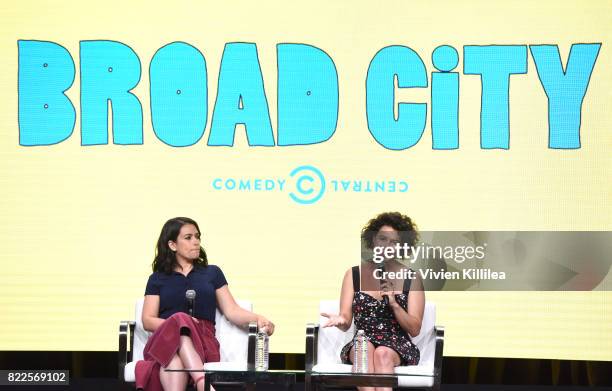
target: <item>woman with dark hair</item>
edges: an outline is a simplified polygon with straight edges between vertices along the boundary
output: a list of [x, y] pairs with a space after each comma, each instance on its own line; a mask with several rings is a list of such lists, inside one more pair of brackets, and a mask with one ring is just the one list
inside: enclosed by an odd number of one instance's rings
[[[164, 369], [202, 369], [205, 362], [214, 362], [220, 360], [219, 343], [215, 337], [215, 314], [217, 307], [229, 321], [237, 325], [246, 327], [250, 322], [257, 322], [259, 328], [266, 330], [270, 336], [274, 330], [274, 324], [262, 316], [243, 309], [237, 304], [229, 290], [224, 274], [218, 266], [208, 264], [207, 255], [201, 245], [200, 229], [194, 220], [184, 217], [177, 217], [167, 221], [164, 225], [157, 243], [156, 255], [153, 264], [153, 272], [147, 282], [142, 318], [144, 328], [153, 333], [148, 340], [143, 353], [145, 359], [137, 362], [136, 369], [136, 387], [147, 391], [170, 390], [185, 390], [190, 377], [197, 390], [203, 390], [203, 372], [172, 372]], [[187, 314], [186, 290], [194, 290], [196, 294], [192, 317]]]
[[[355, 331], [364, 330], [368, 345], [368, 371], [375, 373], [393, 373], [394, 367], [401, 365], [418, 365], [420, 352], [411, 339], [419, 334], [423, 317], [425, 300], [422, 283], [418, 275], [402, 264], [398, 258], [399, 249], [409, 249], [415, 245], [418, 239], [417, 227], [409, 217], [397, 212], [389, 212], [381, 214], [370, 220], [362, 230], [361, 237], [364, 247], [372, 252], [375, 257], [366, 257], [359, 266], [354, 266], [346, 272], [343, 281], [340, 300], [340, 314], [321, 313], [329, 319], [323, 327], [335, 326], [344, 331], [349, 329], [354, 317]], [[354, 351], [353, 340], [343, 347], [340, 355], [343, 363], [349, 364], [353, 363]], [[359, 387], [359, 391], [390, 391], [390, 388]]]

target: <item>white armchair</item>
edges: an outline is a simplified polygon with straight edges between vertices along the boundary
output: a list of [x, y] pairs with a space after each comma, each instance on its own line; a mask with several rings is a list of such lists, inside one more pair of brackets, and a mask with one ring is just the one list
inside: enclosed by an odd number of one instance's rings
[[[205, 363], [204, 369], [220, 371], [224, 370], [231, 371], [254, 370], [255, 340], [258, 326], [254, 323], [250, 323], [248, 332], [232, 324], [217, 309], [215, 319], [216, 337], [220, 344], [220, 362]], [[151, 333], [145, 330], [142, 323], [142, 311], [144, 299], [136, 300], [134, 321], [122, 321], [119, 326], [118, 377], [121, 382], [131, 383], [135, 382], [135, 368], [136, 362], [143, 359], [143, 350]], [[248, 301], [236, 300], [240, 307], [252, 311], [252, 304]]]
[[[444, 334], [444, 329], [440, 326], [435, 326], [435, 304], [431, 302], [426, 302], [420, 334], [411, 340], [418, 346], [420, 353], [420, 360], [418, 365], [412, 366], [400, 366], [395, 368], [395, 376], [366, 379], [366, 375], [361, 378], [365, 383], [352, 385], [367, 385], [389, 386], [389, 381], [392, 380], [391, 385], [395, 387], [420, 388], [439, 390], [441, 377]], [[356, 379], [341, 375], [350, 375], [352, 370], [351, 365], [341, 364], [340, 355], [341, 348], [352, 339], [354, 334], [354, 323], [346, 333], [335, 327], [323, 328], [313, 324], [308, 324], [306, 334], [306, 374], [305, 378], [307, 390], [313, 387], [317, 389], [319, 385], [346, 385]], [[320, 301], [320, 312], [339, 313], [339, 302], [335, 300]], [[321, 317], [318, 324], [323, 323], [328, 319]], [[384, 381], [384, 384], [374, 384], [378, 381]]]

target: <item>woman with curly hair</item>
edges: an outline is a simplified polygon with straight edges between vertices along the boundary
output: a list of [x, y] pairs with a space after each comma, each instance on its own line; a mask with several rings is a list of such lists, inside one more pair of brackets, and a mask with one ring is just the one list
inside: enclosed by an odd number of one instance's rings
[[[148, 391], [169, 390], [185, 390], [190, 377], [197, 390], [204, 390], [203, 372], [171, 372], [164, 369], [202, 369], [205, 362], [220, 361], [219, 344], [215, 337], [215, 315], [217, 307], [232, 324], [246, 327], [251, 322], [257, 322], [259, 329], [265, 329], [270, 336], [274, 330], [274, 324], [264, 317], [243, 309], [237, 304], [229, 290], [224, 274], [218, 266], [208, 264], [207, 255], [201, 245], [201, 236], [199, 226], [194, 220], [184, 217], [179, 217], [168, 220], [163, 227], [157, 243], [156, 255], [153, 262], [153, 272], [147, 281], [142, 317], [144, 329], [154, 333], [148, 340], [143, 352], [144, 359], [136, 363], [136, 388]], [[193, 308], [193, 317], [187, 315], [186, 290], [195, 290], [196, 298]]]
[[[423, 317], [425, 298], [421, 281], [416, 273], [408, 274], [409, 270], [397, 259], [398, 248], [405, 248], [409, 249], [415, 245], [418, 239], [417, 227], [409, 217], [397, 212], [388, 212], [381, 214], [370, 220], [362, 230], [361, 237], [364, 246], [379, 257], [368, 257], [362, 261], [361, 265], [350, 268], [344, 275], [340, 300], [340, 314], [321, 313], [329, 319], [323, 327], [335, 326], [344, 331], [349, 329], [354, 317], [355, 331], [364, 330], [368, 343], [368, 371], [375, 373], [393, 373], [395, 367], [401, 365], [418, 365], [420, 352], [411, 339], [419, 334]], [[341, 350], [341, 361], [349, 365], [353, 362], [354, 353], [353, 340]], [[390, 388], [359, 387], [360, 391], [390, 391]]]

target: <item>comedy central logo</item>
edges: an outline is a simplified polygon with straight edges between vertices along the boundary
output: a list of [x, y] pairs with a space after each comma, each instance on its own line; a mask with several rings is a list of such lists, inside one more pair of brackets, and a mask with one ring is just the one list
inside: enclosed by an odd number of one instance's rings
[[299, 204], [305, 205], [317, 203], [329, 191], [336, 193], [404, 193], [408, 191], [408, 183], [404, 180], [377, 180], [346, 178], [334, 178], [329, 181], [319, 169], [311, 165], [302, 165], [295, 168], [286, 176], [257, 178], [243, 177], [216, 177], [211, 182], [212, 189], [216, 191], [235, 192], [283, 192], [288, 194], [291, 200]]
[[325, 178], [319, 169], [309, 165], [303, 165], [292, 170], [289, 176], [293, 179], [294, 186], [294, 190], [288, 193], [292, 200], [300, 204], [311, 204], [317, 202], [324, 195], [326, 187]]

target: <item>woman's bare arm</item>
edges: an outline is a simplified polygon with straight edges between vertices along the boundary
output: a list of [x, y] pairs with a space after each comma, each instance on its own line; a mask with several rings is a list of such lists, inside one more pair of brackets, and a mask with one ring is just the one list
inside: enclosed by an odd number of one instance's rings
[[395, 300], [394, 294], [390, 292], [386, 294], [389, 298], [389, 304], [393, 312], [396, 319], [402, 328], [412, 337], [416, 337], [420, 332], [424, 312], [425, 298], [422, 282], [418, 276], [412, 283], [413, 286], [409, 293], [408, 298], [407, 310], [404, 310]]
[[216, 290], [216, 298], [220, 310], [230, 322], [241, 327], [246, 328], [250, 322], [257, 322], [259, 328], [261, 329], [265, 327], [267, 331], [267, 334], [271, 335], [274, 331], [274, 324], [263, 316], [246, 310], [239, 306], [233, 297], [227, 285], [224, 285]]
[[328, 318], [328, 321], [321, 327], [329, 327], [334, 326], [344, 331], [348, 330], [350, 328], [352, 321], [352, 304], [354, 293], [352, 278], [352, 269], [348, 269], [344, 276], [341, 290], [340, 301], [340, 313], [338, 314], [321, 313], [321, 315]]
[[142, 313], [142, 321], [144, 329], [153, 333], [165, 320], [159, 317], [159, 309], [160, 297], [157, 295], [145, 295]]

